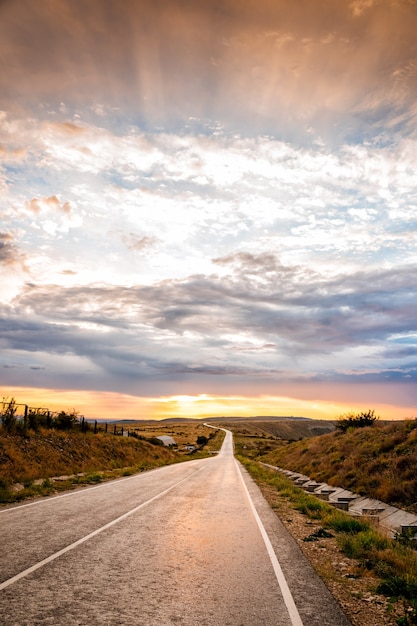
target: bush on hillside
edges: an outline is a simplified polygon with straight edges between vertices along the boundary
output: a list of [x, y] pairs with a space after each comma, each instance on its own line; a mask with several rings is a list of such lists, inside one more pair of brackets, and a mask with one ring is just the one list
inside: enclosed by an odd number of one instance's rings
[[12, 432], [16, 428], [17, 422], [16, 414], [17, 412], [17, 406], [14, 398], [9, 399], [4, 397], [2, 401], [2, 406], [0, 412], [1, 418], [1, 422], [4, 429], [8, 432]]
[[74, 409], [68, 411], [60, 411], [54, 420], [54, 424], [57, 429], [62, 430], [70, 430], [79, 424], [79, 413]]
[[345, 432], [350, 428], [361, 428], [370, 426], [374, 426], [375, 421], [379, 419], [379, 417], [375, 415], [375, 410], [367, 410], [357, 414], [352, 413], [343, 415], [338, 418], [336, 425], [337, 428], [343, 432]]

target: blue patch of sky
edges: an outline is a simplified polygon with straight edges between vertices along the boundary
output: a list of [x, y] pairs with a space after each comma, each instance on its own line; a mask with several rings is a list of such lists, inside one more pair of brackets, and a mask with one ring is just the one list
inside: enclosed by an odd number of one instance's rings
[[417, 333], [415, 334], [411, 333], [411, 334], [390, 340], [390, 343], [395, 344], [406, 345], [410, 346], [415, 345], [417, 345]]
[[[130, 180], [125, 176], [116, 170], [112, 169], [113, 170], [108, 170], [101, 173], [101, 177], [103, 180], [103, 182], [112, 184], [124, 189], [129, 190], [134, 190], [141, 186], [142, 182], [138, 180]], [[138, 173], [135, 173], [134, 176], [139, 178]], [[145, 176], [142, 173], [141, 176]]]
[[412, 217], [415, 219], [408, 221], [402, 221], [404, 218], [396, 220], [389, 220], [389, 233], [394, 234], [410, 233], [411, 232], [417, 230], [417, 218]]
[[365, 373], [358, 372], [354, 374], [337, 373], [333, 375], [330, 371], [327, 375], [317, 377], [320, 379], [342, 382], [352, 382], [360, 384], [399, 382], [415, 382], [417, 379], [417, 368], [411, 368], [408, 366], [403, 369], [399, 368], [395, 370], [383, 369], [379, 372]]
[[59, 182], [57, 185], [56, 173], [29, 166], [24, 166], [20, 167], [6, 167], [8, 177], [6, 183], [11, 191], [22, 194], [29, 200], [38, 195], [54, 195], [55, 192], [50, 192], [53, 188], [57, 189], [61, 188]]

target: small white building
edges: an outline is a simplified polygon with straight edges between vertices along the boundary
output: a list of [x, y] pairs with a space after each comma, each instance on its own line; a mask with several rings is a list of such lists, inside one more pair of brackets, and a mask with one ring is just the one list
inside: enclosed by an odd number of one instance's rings
[[165, 435], [162, 435], [155, 438], [163, 442], [164, 446], [168, 446], [167, 447], [176, 445], [176, 443], [173, 437]]

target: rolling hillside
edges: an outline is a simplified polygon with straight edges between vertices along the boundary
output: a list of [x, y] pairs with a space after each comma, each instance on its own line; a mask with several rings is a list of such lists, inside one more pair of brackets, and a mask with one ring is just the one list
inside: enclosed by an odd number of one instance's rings
[[303, 473], [318, 481], [324, 481], [334, 486], [341, 486], [362, 495], [366, 495], [396, 506], [417, 512], [417, 419], [397, 422], [378, 422], [372, 427], [352, 429], [345, 433], [338, 431], [288, 444], [283, 443], [274, 450], [257, 458], [265, 462]]
[[307, 418], [290, 418], [256, 417], [254, 418], [219, 418], [214, 421], [220, 425], [233, 431], [235, 435], [239, 436], [271, 438], [272, 439], [278, 438], [288, 441], [294, 441], [333, 432], [335, 429], [335, 424], [331, 421], [309, 419]]

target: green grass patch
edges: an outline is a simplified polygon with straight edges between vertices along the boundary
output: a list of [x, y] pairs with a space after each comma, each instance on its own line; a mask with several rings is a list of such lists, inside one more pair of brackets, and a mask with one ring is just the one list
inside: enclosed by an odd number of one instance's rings
[[321, 501], [317, 499], [302, 492], [301, 494], [297, 494], [297, 497], [293, 499], [295, 503], [294, 506], [295, 509], [314, 519], [323, 519], [327, 512], [327, 508], [325, 504]]
[[372, 527], [355, 533], [343, 532], [338, 538], [338, 544], [342, 551], [350, 558], [358, 559], [365, 567], [369, 569], [370, 565], [374, 566], [379, 559], [381, 552], [390, 547], [390, 540]]
[[320, 520], [322, 527], [321, 533], [330, 528], [334, 533], [340, 550], [348, 557], [356, 560], [361, 572], [372, 571], [379, 580], [377, 592], [389, 597], [397, 607], [402, 606], [402, 615], [398, 620], [399, 626], [417, 625], [417, 552], [399, 537], [393, 539], [389, 538], [366, 520], [354, 518], [311, 495], [293, 484], [287, 477], [258, 463], [241, 456], [239, 459], [256, 481], [276, 488], [280, 496], [286, 498], [294, 508], [311, 519]]
[[97, 483], [102, 482], [103, 478], [101, 473], [97, 472], [95, 472], [93, 473], [88, 475], [86, 479], [86, 482], [91, 483]]
[[359, 533], [368, 531], [370, 527], [369, 522], [351, 517], [336, 510], [336, 511], [329, 515], [328, 519], [324, 519], [327, 526], [338, 532], [356, 536]]

